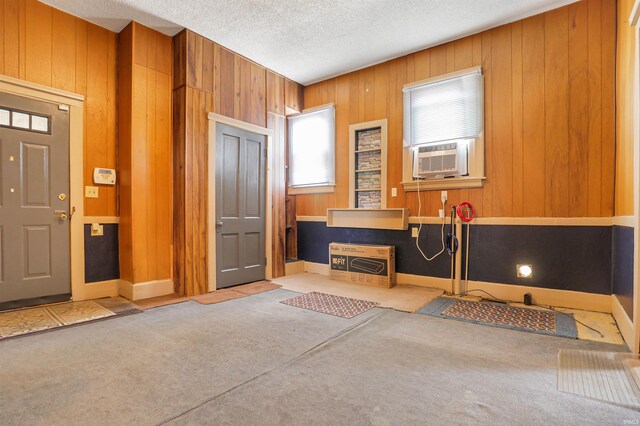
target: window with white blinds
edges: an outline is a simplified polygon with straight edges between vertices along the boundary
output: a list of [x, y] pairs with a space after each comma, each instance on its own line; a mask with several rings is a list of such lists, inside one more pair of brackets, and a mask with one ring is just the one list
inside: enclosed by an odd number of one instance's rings
[[403, 89], [404, 137], [404, 145], [409, 148], [431, 143], [465, 139], [476, 139], [482, 131], [483, 112], [483, 76], [479, 70], [474, 70], [469, 73], [447, 77], [435, 81], [431, 80], [409, 86]]
[[288, 118], [289, 166], [289, 186], [293, 188], [300, 188], [335, 184], [335, 107], [332, 105], [327, 107], [296, 115]]

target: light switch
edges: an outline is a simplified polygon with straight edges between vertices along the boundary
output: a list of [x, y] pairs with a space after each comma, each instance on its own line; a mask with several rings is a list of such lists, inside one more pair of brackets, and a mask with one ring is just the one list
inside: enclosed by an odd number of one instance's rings
[[103, 234], [103, 225], [102, 225], [98, 223], [92, 223], [91, 226], [91, 236], [102, 236]]
[[391, 196], [393, 197], [397, 197], [397, 188], [393, 187], [392, 189], [391, 187]]
[[86, 186], [85, 189], [85, 197], [88, 198], [98, 198], [99, 190], [99, 188], [95, 186]]

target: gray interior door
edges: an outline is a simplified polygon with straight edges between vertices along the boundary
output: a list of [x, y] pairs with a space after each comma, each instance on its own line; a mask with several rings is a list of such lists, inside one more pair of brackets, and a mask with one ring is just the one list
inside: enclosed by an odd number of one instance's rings
[[218, 124], [216, 130], [216, 190], [215, 194], [216, 228], [216, 289], [264, 279], [266, 262], [265, 251], [265, 201], [266, 179], [266, 137], [226, 125]]
[[56, 105], [7, 94], [0, 94], [0, 310], [70, 299], [70, 242], [68, 214], [69, 210], [69, 112], [60, 110]]

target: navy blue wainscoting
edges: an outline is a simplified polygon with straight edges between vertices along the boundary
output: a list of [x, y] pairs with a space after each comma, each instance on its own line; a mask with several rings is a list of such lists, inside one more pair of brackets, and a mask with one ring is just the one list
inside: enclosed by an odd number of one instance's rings
[[91, 237], [91, 225], [85, 223], [84, 230], [85, 258], [85, 282], [87, 283], [118, 279], [120, 276], [119, 271], [118, 224], [103, 224], [103, 236]]
[[[404, 231], [342, 228], [327, 227], [325, 222], [307, 222], [301, 221], [297, 223], [298, 229], [298, 259], [319, 263], [329, 264], [328, 247], [331, 242], [363, 244], [394, 245], [396, 252], [396, 272], [444, 278], [450, 277], [451, 269], [451, 258], [446, 252], [429, 263], [424, 260], [415, 246], [415, 239], [411, 237], [411, 230]], [[441, 250], [441, 225], [423, 225], [421, 236], [421, 247], [427, 256], [431, 256]], [[448, 229], [448, 226], [445, 230], [445, 236]]]
[[[602, 294], [611, 294], [611, 266], [612, 238], [610, 226], [538, 226], [472, 225], [470, 234], [469, 267], [469, 276], [470, 280], [523, 285], [527, 286]], [[533, 278], [516, 278], [516, 264], [531, 264], [533, 268]]]
[[620, 303], [631, 320], [633, 321], [633, 275], [634, 229], [630, 227], [618, 226], [613, 226], [613, 237], [612, 245], [613, 249], [612, 256], [612, 291], [617, 297]]
[[[569, 290], [601, 294], [611, 294], [612, 252], [612, 228], [608, 226], [537, 226], [471, 225], [469, 259], [469, 279], [477, 281], [523, 285], [543, 288]], [[432, 262], [425, 261], [415, 247], [415, 239], [411, 238], [411, 230], [403, 231], [339, 228], [328, 228], [324, 222], [298, 222], [298, 258], [307, 261], [328, 264], [328, 246], [330, 242], [396, 245], [397, 272], [411, 274], [444, 278], [450, 277], [450, 256], [445, 253]], [[421, 245], [428, 257], [440, 251], [440, 225], [424, 225], [421, 237]], [[529, 279], [516, 278], [516, 267], [518, 263], [533, 264], [534, 276]], [[460, 246], [463, 250], [464, 234]]]

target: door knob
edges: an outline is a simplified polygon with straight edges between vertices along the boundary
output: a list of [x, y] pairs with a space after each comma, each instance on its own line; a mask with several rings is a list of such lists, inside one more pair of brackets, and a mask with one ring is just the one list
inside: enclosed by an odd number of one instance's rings
[[216, 223], [216, 228], [217, 232], [221, 232], [220, 231], [223, 225], [223, 222], [220, 220], [219, 219]]
[[64, 221], [68, 219], [68, 216], [66, 212], [62, 210], [58, 210], [54, 211], [54, 213], [58, 218], [59, 221]]

